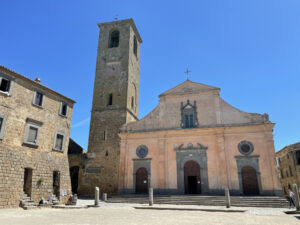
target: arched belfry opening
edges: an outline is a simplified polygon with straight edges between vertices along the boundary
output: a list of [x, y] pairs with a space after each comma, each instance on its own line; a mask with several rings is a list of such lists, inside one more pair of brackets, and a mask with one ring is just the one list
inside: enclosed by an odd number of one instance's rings
[[111, 48], [118, 47], [119, 45], [119, 34], [120, 34], [118, 30], [115, 30], [110, 33], [110, 37], [109, 48]]

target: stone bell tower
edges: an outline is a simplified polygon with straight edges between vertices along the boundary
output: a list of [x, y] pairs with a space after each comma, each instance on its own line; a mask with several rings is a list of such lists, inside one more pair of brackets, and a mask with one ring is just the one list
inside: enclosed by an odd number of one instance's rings
[[89, 137], [88, 154], [88, 158], [85, 167], [85, 179], [80, 191], [82, 193], [90, 195], [94, 193], [94, 186], [100, 187], [101, 192], [112, 193], [116, 193], [118, 189], [118, 183], [120, 146], [119, 129], [123, 124], [138, 120], [139, 81], [140, 63], [140, 46], [142, 40], [132, 19], [123, 20], [103, 23], [98, 24], [100, 30], [94, 87], [93, 99]]

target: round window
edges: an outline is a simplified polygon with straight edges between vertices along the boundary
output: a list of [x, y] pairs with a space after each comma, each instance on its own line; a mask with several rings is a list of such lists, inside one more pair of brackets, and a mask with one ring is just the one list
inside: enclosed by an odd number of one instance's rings
[[254, 148], [253, 144], [251, 142], [247, 141], [241, 141], [238, 146], [238, 148], [241, 154], [245, 155], [249, 155], [253, 152]]
[[136, 153], [139, 158], [143, 158], [147, 156], [148, 152], [148, 148], [144, 145], [140, 145], [140, 147], [139, 145], [136, 151]]

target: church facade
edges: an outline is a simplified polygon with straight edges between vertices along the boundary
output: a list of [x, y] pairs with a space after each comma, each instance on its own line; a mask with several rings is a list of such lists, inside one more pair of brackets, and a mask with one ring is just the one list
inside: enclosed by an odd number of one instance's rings
[[270, 122], [267, 114], [246, 113], [239, 110], [226, 103], [220, 96], [220, 89], [215, 87], [193, 82], [188, 80], [161, 95], [159, 105], [142, 120], [123, 125], [119, 135], [121, 139], [120, 152], [119, 185], [119, 193], [147, 193], [149, 187], [153, 187], [154, 193], [165, 194], [224, 194], [224, 188], [228, 186], [232, 195], [282, 195], [276, 167], [275, 154], [272, 131], [275, 123]]
[[87, 157], [83, 166], [83, 178], [78, 187], [78, 195], [93, 195], [95, 186], [100, 187], [101, 192], [110, 193], [147, 193], [149, 187], [153, 187], [155, 193], [168, 194], [223, 194], [225, 187], [229, 187], [232, 194], [259, 195], [281, 195], [281, 190], [277, 174], [273, 138], [273, 131], [274, 123], [270, 122], [267, 114], [263, 115], [243, 112], [231, 106], [220, 98], [220, 88], [192, 82], [188, 80], [168, 91], [160, 95], [160, 103], [149, 115], [138, 121], [139, 93], [140, 47], [142, 41], [133, 19], [122, 20], [98, 24], [100, 31], [96, 68], [88, 150]]

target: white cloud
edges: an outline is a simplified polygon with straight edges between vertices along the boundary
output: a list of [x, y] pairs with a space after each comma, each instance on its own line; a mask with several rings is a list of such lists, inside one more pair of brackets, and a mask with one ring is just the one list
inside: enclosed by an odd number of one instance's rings
[[81, 127], [89, 124], [90, 120], [90, 117], [89, 117], [85, 119], [83, 119], [83, 120], [78, 122], [74, 124], [73, 123], [71, 127], [74, 128]]

